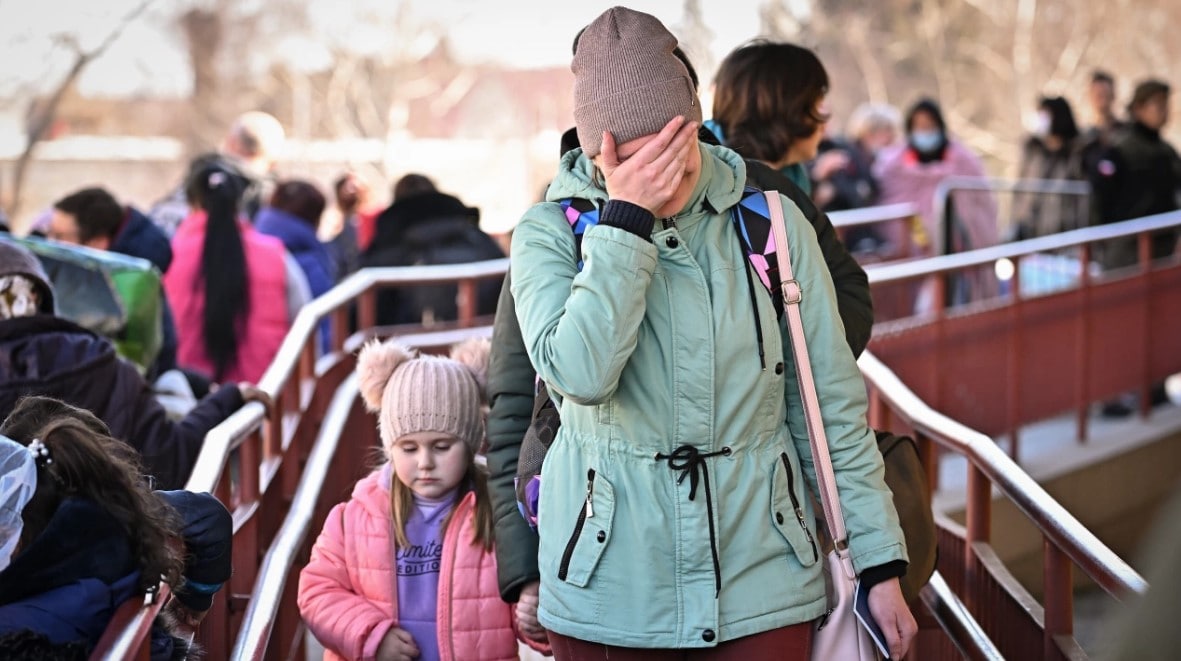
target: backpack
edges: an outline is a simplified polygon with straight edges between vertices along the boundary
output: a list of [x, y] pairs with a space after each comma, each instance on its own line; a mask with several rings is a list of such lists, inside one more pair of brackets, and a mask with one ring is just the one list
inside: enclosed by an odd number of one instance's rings
[[[518, 460], [515, 487], [519, 511], [530, 525], [536, 530], [542, 466], [549, 448], [555, 438], [560, 425], [559, 411], [543, 382], [538, 379], [530, 427], [523, 438]], [[777, 262], [773, 253], [768, 253], [771, 231], [770, 214], [763, 191], [747, 185], [739, 203], [731, 208], [731, 219], [740, 238], [744, 252], [760, 279], [771, 295], [778, 316], [782, 316], [783, 306]], [[592, 201], [579, 198], [569, 198], [558, 201], [574, 233], [577, 264], [580, 271], [583, 267], [582, 252], [582, 240], [586, 230], [599, 223], [599, 210]]]

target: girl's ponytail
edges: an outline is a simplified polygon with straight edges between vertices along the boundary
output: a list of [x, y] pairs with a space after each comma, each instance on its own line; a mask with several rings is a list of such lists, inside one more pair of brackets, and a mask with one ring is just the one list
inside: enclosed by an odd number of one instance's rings
[[204, 283], [205, 297], [203, 328], [204, 347], [215, 368], [214, 380], [220, 382], [237, 359], [240, 325], [245, 323], [249, 302], [249, 284], [245, 251], [238, 222], [240, 204], [247, 183], [242, 175], [220, 159], [209, 159], [202, 163], [199, 158], [190, 174], [187, 190], [191, 202], [205, 210], [207, 221], [203, 248], [200, 282]]
[[21, 547], [25, 546], [43, 532], [62, 502], [71, 497], [84, 498], [102, 507], [118, 521], [130, 541], [141, 572], [140, 590], [153, 590], [161, 578], [174, 587], [181, 585], [183, 561], [174, 536], [179, 528], [178, 516], [149, 487], [143, 477], [137, 454], [131, 446], [105, 435], [98, 434], [83, 421], [63, 416], [54, 419], [42, 427], [28, 445], [37, 462], [37, 489], [23, 511], [24, 528], [21, 535]]

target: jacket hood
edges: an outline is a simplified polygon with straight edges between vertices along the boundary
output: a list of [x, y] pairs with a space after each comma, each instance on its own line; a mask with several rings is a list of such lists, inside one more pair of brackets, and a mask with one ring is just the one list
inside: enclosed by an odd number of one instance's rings
[[117, 360], [114, 347], [109, 341], [65, 319], [44, 315], [0, 321], [0, 414], [7, 415], [21, 396], [35, 393], [62, 399], [92, 410], [102, 410], [109, 393], [93, 387], [95, 381], [81, 376]]
[[55, 312], [54, 301], [54, 292], [47, 274], [39, 258], [30, 250], [12, 239], [10, 235], [5, 235], [4, 240], [0, 240], [0, 276], [19, 275], [25, 276], [33, 281], [40, 292], [39, 310], [43, 314], [51, 315]]
[[468, 207], [455, 197], [444, 193], [437, 192], [420, 194], [396, 201], [381, 213], [376, 220], [376, 232], [369, 248], [396, 245], [410, 228], [417, 225], [444, 219], [461, 218], [474, 226], [478, 226], [480, 213], [478, 208]]
[[290, 252], [303, 252], [307, 251], [318, 252], [323, 251], [327, 254], [317, 237], [315, 229], [303, 219], [282, 210], [271, 207], [264, 207], [257, 214], [254, 221], [255, 229], [261, 233], [270, 235], [281, 239]]
[[0, 603], [11, 603], [27, 597], [86, 579], [97, 579], [109, 585], [137, 572], [131, 541], [119, 523], [107, 510], [91, 500], [73, 497], [63, 501], [49, 522], [45, 530], [14, 558], [11, 564], [0, 576]]
[[[734, 206], [741, 200], [746, 181], [746, 164], [736, 152], [724, 147], [699, 142], [698, 147], [701, 152], [701, 176], [685, 208], [675, 218], [699, 216], [706, 212], [719, 213]], [[581, 149], [574, 149], [564, 155], [560, 163], [558, 174], [546, 193], [546, 201], [553, 202], [568, 198], [583, 198], [601, 204], [607, 200], [607, 193], [600, 177], [596, 182], [595, 166]]]

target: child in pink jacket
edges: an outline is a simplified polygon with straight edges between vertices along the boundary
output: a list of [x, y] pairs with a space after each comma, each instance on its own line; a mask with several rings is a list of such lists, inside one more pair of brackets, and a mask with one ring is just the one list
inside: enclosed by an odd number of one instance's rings
[[500, 600], [493, 543], [493, 518], [486, 473], [473, 459], [484, 437], [483, 384], [489, 347], [486, 339], [454, 347], [451, 358], [421, 356], [395, 343], [366, 345], [358, 359], [361, 394], [370, 410], [378, 413], [380, 434], [388, 462], [357, 484], [350, 500], [332, 509], [300, 578], [298, 602], [302, 617], [326, 650], [324, 658], [387, 661], [406, 659], [501, 660], [518, 658], [518, 638], [543, 652], [549, 649], [519, 636], [514, 607]]

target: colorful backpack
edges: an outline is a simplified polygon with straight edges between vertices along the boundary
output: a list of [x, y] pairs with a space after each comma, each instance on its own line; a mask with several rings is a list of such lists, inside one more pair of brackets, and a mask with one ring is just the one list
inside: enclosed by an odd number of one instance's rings
[[[518, 461], [515, 485], [519, 511], [532, 527], [536, 528], [542, 468], [544, 460], [560, 426], [559, 412], [544, 383], [538, 379], [531, 422], [523, 439]], [[761, 190], [748, 186], [740, 202], [731, 209], [731, 219], [741, 240], [745, 254], [764, 285], [771, 295], [778, 316], [784, 312], [775, 247], [766, 195]], [[588, 228], [599, 223], [599, 210], [591, 200], [570, 198], [559, 201], [574, 234], [578, 267], [580, 271], [583, 266], [581, 247], [583, 236]]]

